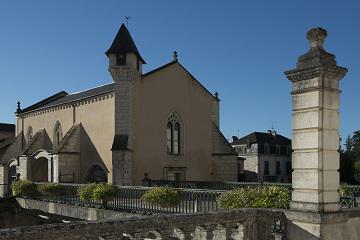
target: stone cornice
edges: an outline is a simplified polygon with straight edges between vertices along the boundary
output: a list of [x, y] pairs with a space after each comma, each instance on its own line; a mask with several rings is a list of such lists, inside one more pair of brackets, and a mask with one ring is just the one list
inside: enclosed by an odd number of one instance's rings
[[285, 74], [290, 81], [295, 82], [314, 78], [318, 77], [322, 74], [324, 73], [328, 73], [333, 74], [337, 76], [342, 77], [346, 74], [348, 70], [345, 68], [337, 66], [333, 67], [321, 66], [317, 67], [302, 69], [297, 69], [286, 71], [285, 70]]

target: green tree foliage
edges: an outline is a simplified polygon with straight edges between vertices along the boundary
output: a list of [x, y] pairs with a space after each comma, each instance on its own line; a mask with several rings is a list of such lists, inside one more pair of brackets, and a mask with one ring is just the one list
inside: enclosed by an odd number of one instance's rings
[[352, 136], [348, 136], [346, 139], [345, 144], [345, 148], [340, 150], [340, 177], [341, 181], [346, 183], [353, 184], [359, 184], [360, 180], [360, 131], [355, 131]]
[[291, 197], [290, 191], [286, 187], [272, 186], [265, 186], [256, 188], [252, 187], [244, 188], [240, 188], [229, 191], [219, 196], [218, 201], [220, 207], [225, 209], [248, 208], [276, 208], [285, 209], [289, 208]]

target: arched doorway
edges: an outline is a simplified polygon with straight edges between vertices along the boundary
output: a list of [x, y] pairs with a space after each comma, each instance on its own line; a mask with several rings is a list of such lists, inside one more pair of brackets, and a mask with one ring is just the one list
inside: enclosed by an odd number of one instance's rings
[[41, 157], [37, 159], [33, 159], [31, 169], [31, 180], [35, 182], [47, 182], [48, 180], [48, 159], [44, 157]]
[[94, 165], [96, 166], [91, 167], [89, 171], [89, 173], [87, 179], [88, 182], [93, 183], [107, 182], [107, 175], [105, 171], [98, 165]]

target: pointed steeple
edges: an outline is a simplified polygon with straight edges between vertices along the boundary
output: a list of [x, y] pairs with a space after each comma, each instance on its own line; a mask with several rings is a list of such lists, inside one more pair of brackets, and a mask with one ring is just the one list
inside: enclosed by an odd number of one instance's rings
[[110, 48], [106, 51], [105, 55], [109, 56], [109, 54], [122, 54], [133, 53], [141, 60], [142, 64], [146, 63], [142, 57], [141, 56], [128, 30], [124, 24], [122, 24]]

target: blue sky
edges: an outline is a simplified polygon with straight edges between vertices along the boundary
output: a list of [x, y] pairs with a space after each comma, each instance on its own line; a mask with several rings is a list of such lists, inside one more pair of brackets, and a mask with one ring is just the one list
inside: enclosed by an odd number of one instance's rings
[[280, 1], [210, 1], [129, 1], [97, 1], [93, 0], [35, 1], [2, 0], [0, 4], [0, 122], [14, 122], [14, 113], [18, 99], [25, 107], [62, 90], [74, 92], [111, 82], [111, 78], [107, 70], [107, 59], [104, 53], [110, 45], [125, 15], [131, 16], [129, 29], [143, 57], [147, 63], [144, 67], [144, 73], [169, 62], [174, 50], [178, 50], [180, 62], [212, 92], [219, 91], [221, 100], [221, 128], [226, 136], [238, 135], [242, 136], [253, 131], [265, 131], [273, 126], [280, 133], [286, 136], [291, 136], [291, 112], [290, 83], [282, 73], [295, 67], [297, 57], [309, 50], [305, 36], [306, 31], [312, 27], [320, 26], [328, 30], [328, 36], [324, 48], [337, 56], [338, 65], [346, 67], [350, 70], [341, 83], [341, 127], [340, 132], [343, 138], [354, 131], [360, 129], [360, 1]]

